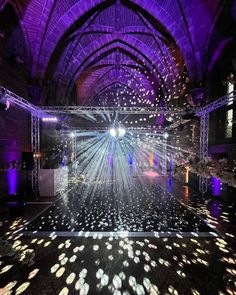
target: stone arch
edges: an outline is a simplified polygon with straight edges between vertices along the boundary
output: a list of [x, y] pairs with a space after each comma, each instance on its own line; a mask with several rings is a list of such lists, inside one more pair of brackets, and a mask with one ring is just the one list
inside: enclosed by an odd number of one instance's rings
[[[60, 40], [65, 34], [72, 25], [80, 18], [92, 9], [105, 1], [100, 0], [86, 0], [86, 2], [82, 1], [78, 1], [75, 5], [71, 6], [69, 10], [64, 13], [63, 15], [54, 26], [52, 30], [46, 34], [44, 39], [42, 48], [39, 57], [39, 52], [35, 55], [33, 60], [32, 75], [37, 77], [37, 75], [41, 78], [43, 78], [49, 62], [51, 56], [56, 47]], [[110, 1], [106, 0], [106, 3]]]

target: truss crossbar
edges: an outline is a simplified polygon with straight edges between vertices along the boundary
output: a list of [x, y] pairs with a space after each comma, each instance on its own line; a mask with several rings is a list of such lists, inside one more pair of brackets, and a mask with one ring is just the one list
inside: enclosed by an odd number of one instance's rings
[[[38, 107], [30, 103], [30, 102], [7, 89], [1, 86], [0, 85], [0, 89], [4, 94], [6, 99], [24, 109], [31, 112], [36, 116], [41, 117], [45, 116], [45, 112], [55, 113], [56, 112], [76, 113], [91, 114], [97, 114], [107, 112], [111, 113], [118, 112], [122, 114], [160, 114], [158, 113], [167, 114], [186, 114], [186, 108], [176, 107], [103, 107], [99, 106], [95, 107], [89, 106], [50, 106]], [[199, 116], [201, 116], [205, 113], [209, 113], [215, 110], [236, 100], [236, 93], [233, 92], [220, 98], [203, 107], [197, 108], [192, 108], [188, 110], [193, 111]]]
[[[35, 153], [39, 152], [40, 148], [40, 141], [39, 118], [46, 116], [51, 113], [59, 113], [84, 114], [95, 114], [114, 113], [118, 112], [121, 114], [176, 114], [180, 115], [186, 113], [186, 108], [168, 107], [107, 107], [63, 106], [54, 106], [38, 107], [32, 104], [23, 98], [15, 94], [9, 90], [1, 86], [0, 89], [6, 99], [12, 103], [30, 112], [31, 112], [31, 135], [32, 151]], [[200, 160], [205, 160], [208, 155], [208, 145], [209, 113], [222, 107], [230, 104], [236, 101], [236, 92], [233, 92], [220, 98], [203, 107], [188, 109], [192, 111], [201, 118], [200, 145]], [[34, 191], [38, 192], [39, 187], [38, 180], [40, 165], [39, 158], [35, 157], [35, 163], [32, 175], [32, 183]], [[204, 194], [207, 190], [207, 179], [204, 177], [200, 177], [199, 184], [199, 189]], [[164, 142], [163, 147], [163, 158], [166, 158], [166, 145]], [[166, 173], [166, 161], [163, 161], [163, 173]], [[172, 125], [168, 128], [172, 129]]]
[[236, 93], [234, 92], [232, 92], [212, 102], [205, 106], [198, 109], [196, 113], [199, 116], [201, 116], [207, 113], [209, 113], [218, 109], [224, 106], [234, 102], [235, 100], [236, 102]]
[[72, 165], [74, 175], [76, 173], [77, 161], [77, 139], [75, 134], [72, 139], [72, 155], [73, 153], [72, 161]]
[[[200, 117], [205, 114], [209, 113], [218, 109], [235, 101], [236, 101], [236, 94], [233, 93], [235, 92], [231, 92], [231, 93], [216, 100], [203, 107], [197, 108], [195, 110], [196, 115]], [[183, 119], [179, 120], [170, 125], [170, 126], [164, 129], [169, 130], [171, 130], [176, 128], [181, 124], [185, 124], [191, 121], [192, 120], [181, 120]]]
[[[145, 114], [177, 114], [181, 115], [186, 113], [186, 108], [174, 107], [104, 107], [98, 106], [94, 107], [90, 106], [45, 106], [41, 108], [46, 112], [49, 113], [61, 113], [82, 114], [101, 114], [108, 113], [112, 114], [117, 112], [120, 114], [136, 114], [140, 115]], [[192, 108], [193, 112], [196, 108]]]
[[162, 150], [162, 154], [160, 160], [161, 167], [163, 175], [166, 175], [167, 173], [167, 139], [163, 137]]
[[42, 117], [47, 116], [47, 115], [41, 108], [34, 105], [25, 99], [17, 95], [9, 90], [5, 88], [0, 86], [0, 89], [3, 94], [4, 94], [4, 98], [10, 102], [26, 110], [27, 111], [32, 112], [30, 113], [35, 115], [33, 116]]

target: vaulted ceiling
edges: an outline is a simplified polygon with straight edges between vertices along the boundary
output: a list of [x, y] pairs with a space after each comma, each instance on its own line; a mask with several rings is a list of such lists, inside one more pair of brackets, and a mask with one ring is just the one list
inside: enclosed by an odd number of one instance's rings
[[2, 0], [1, 7], [2, 12], [9, 4], [14, 10], [18, 19], [24, 45], [24, 50], [20, 44], [14, 49], [28, 67], [32, 84], [45, 85], [52, 85], [55, 104], [66, 104], [72, 93], [76, 93], [74, 103], [83, 104], [93, 104], [152, 105], [164, 105], [177, 100], [185, 94], [190, 84], [200, 88], [209, 67], [214, 61], [214, 53], [212, 49], [212, 43], [215, 48], [228, 41], [226, 37], [216, 32], [215, 27], [224, 7], [225, 1], [217, 0], [120, 0], [26, 0], [6, 1]]

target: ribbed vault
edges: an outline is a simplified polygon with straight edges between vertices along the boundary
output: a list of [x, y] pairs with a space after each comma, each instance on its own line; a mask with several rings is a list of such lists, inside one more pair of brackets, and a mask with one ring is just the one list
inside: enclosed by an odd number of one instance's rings
[[[133, 97], [139, 105], [151, 104], [155, 105], [168, 103], [186, 94], [185, 89], [189, 88], [187, 84], [201, 86], [207, 70], [214, 63], [213, 54], [209, 49], [215, 33], [215, 26], [224, 6], [224, 1], [218, 0], [213, 1], [159, 0], [64, 0], [53, 1], [43, 0], [19, 1], [5, 1], [1, 3], [0, 9], [4, 10], [8, 2], [13, 7], [19, 20], [19, 24], [24, 40], [25, 51], [22, 57], [30, 72], [31, 84], [46, 88], [49, 84], [51, 88], [50, 95], [54, 97], [54, 104], [67, 104], [69, 100], [79, 104], [91, 104], [102, 103], [102, 94], [123, 88], [124, 96]], [[49, 92], [45, 91], [45, 104], [49, 98]], [[223, 37], [218, 37], [218, 45], [224, 42]], [[123, 97], [119, 102], [128, 103]]]

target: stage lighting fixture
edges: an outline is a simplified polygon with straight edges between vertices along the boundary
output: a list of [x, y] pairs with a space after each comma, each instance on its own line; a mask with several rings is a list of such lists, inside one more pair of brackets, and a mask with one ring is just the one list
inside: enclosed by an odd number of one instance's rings
[[168, 122], [172, 122], [173, 121], [173, 117], [169, 116], [171, 117], [167, 117], [166, 119]]
[[114, 127], [110, 128], [109, 132], [111, 136], [111, 137], [115, 138], [119, 138], [120, 139], [124, 137], [126, 132], [125, 128], [120, 126], [118, 127]]
[[43, 117], [42, 120], [44, 122], [58, 122], [58, 118], [56, 117]]
[[126, 132], [125, 128], [121, 127], [119, 127], [118, 130], [118, 136], [119, 138], [123, 138], [124, 137]]
[[75, 137], [75, 133], [73, 132], [71, 132], [70, 135], [70, 137], [74, 138]]
[[4, 89], [1, 89], [0, 94], [0, 111], [4, 111], [8, 110], [10, 106], [10, 102], [5, 98], [5, 93]]
[[169, 136], [169, 135], [166, 131], [163, 135], [163, 136], [166, 140]]

